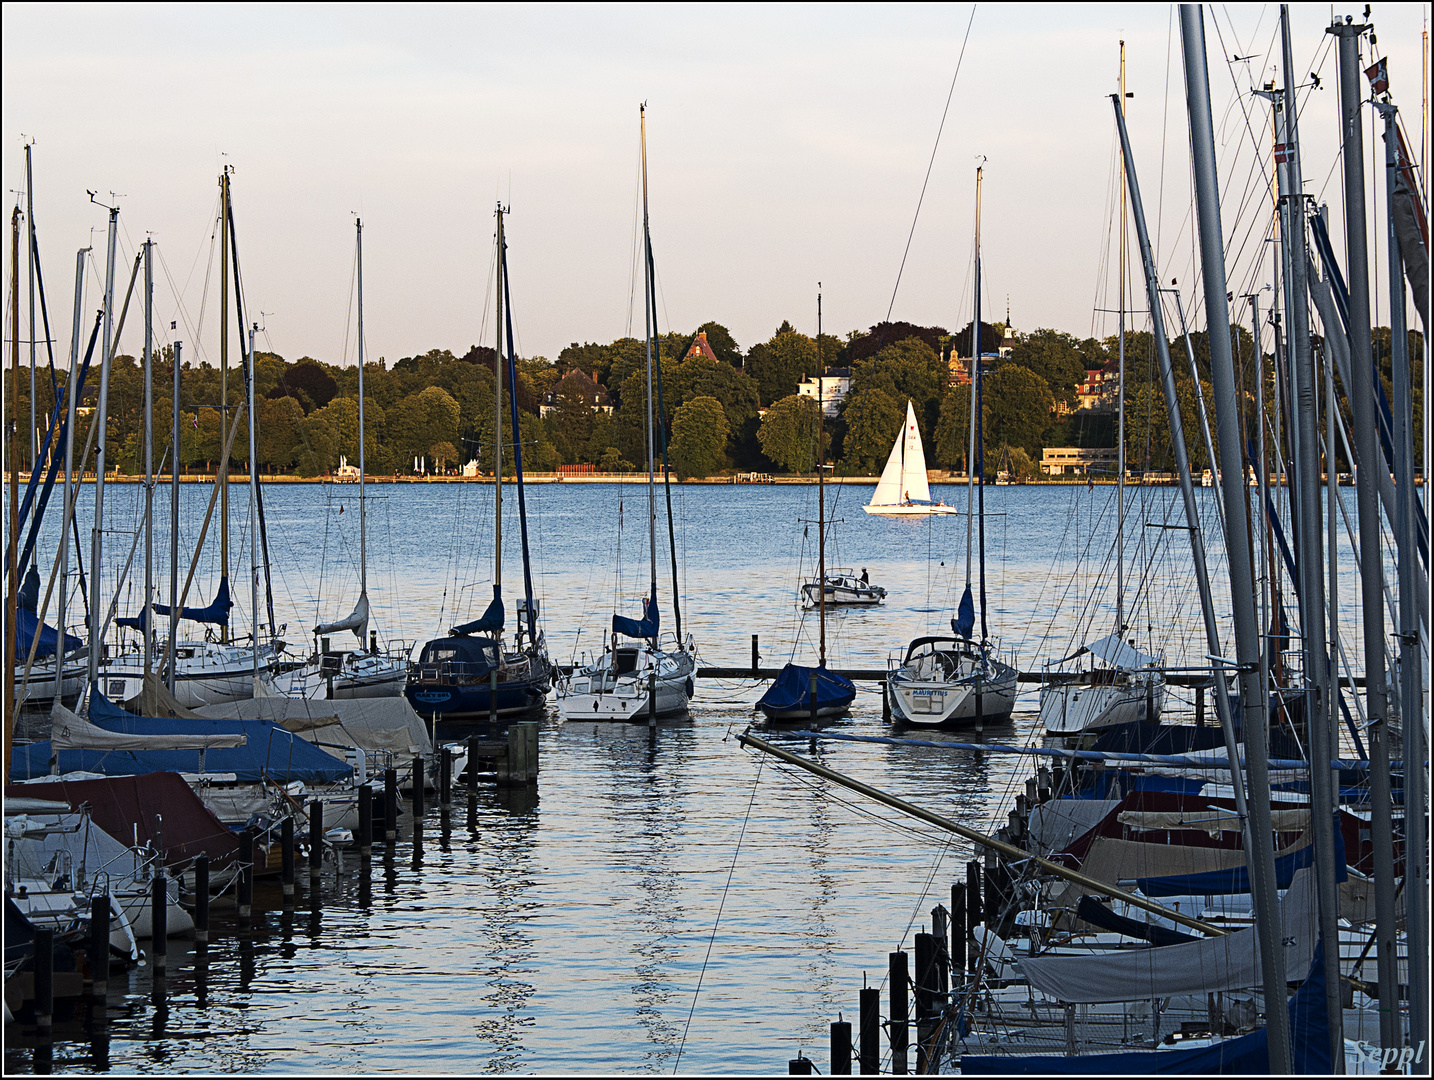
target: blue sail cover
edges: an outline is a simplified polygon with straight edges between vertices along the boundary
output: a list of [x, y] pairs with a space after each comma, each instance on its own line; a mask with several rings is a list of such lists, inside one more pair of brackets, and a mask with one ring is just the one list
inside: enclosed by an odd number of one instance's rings
[[481, 618], [450, 628], [449, 634], [453, 636], [462, 636], [475, 633], [501, 634], [504, 626], [504, 605], [495, 585], [494, 596]]
[[[38, 626], [39, 634], [39, 643], [36, 653], [37, 658], [50, 656], [55, 653], [59, 638], [57, 630], [47, 624], [41, 625], [35, 613], [24, 608], [17, 608], [16, 632], [13, 644], [12, 662], [22, 664], [27, 660]], [[65, 638], [64, 646], [66, 653], [79, 649], [83, 644], [80, 639], [67, 634]]]
[[[219, 625], [228, 625], [229, 613], [233, 606], [227, 576], [221, 577], [219, 587], [212, 602], [204, 607], [182, 607], [178, 617], [186, 620]], [[153, 610], [156, 615], [168, 616], [171, 610], [169, 605], [153, 604]]]
[[757, 707], [767, 714], [789, 714], [795, 711], [809, 710], [811, 706], [811, 675], [816, 674], [816, 703], [818, 710], [849, 706], [855, 695], [855, 688], [852, 682], [843, 676], [829, 671], [825, 666], [811, 667], [788, 663], [757, 703]]
[[[1076, 1056], [1047, 1056], [963, 1055], [959, 1060], [961, 1075], [1211, 1075], [1215, 1074], [1270, 1075], [1268, 1029], [1262, 1028], [1249, 1034], [1196, 1049], [1123, 1052]], [[1297, 1075], [1326, 1075], [1332, 1072], [1330, 1038], [1325, 1001], [1324, 945], [1322, 940], [1317, 944], [1306, 980], [1287, 1005], [1290, 1019], [1292, 1072]]]
[[[234, 774], [241, 783], [256, 783], [266, 778], [279, 784], [298, 780], [309, 784], [338, 782], [351, 777], [352, 767], [271, 721], [199, 718], [182, 720], [141, 717], [122, 710], [96, 691], [91, 697], [89, 722], [108, 730], [130, 734], [151, 735], [183, 733], [209, 735], [241, 733], [248, 737], [245, 746], [205, 750], [204, 772]], [[134, 751], [61, 749], [58, 753], [58, 772], [86, 771], [108, 775], [141, 775], [156, 772], [200, 773], [198, 750], [154, 750]], [[51, 744], [48, 740], [14, 748], [10, 782], [50, 775]]]
[[132, 617], [122, 617], [115, 619], [118, 626], [133, 629], [145, 633], [147, 629], [145, 625], [145, 609], [141, 608], [139, 615]]
[[952, 629], [957, 636], [969, 641], [973, 632], [975, 621], [975, 613], [971, 587], [968, 583], [958, 608], [958, 615], [951, 620]]
[[[1143, 878], [1136, 878], [1137, 886], [1147, 897], [1238, 894], [1251, 892], [1247, 865], [1193, 874]], [[1313, 865], [1313, 844], [1307, 844], [1291, 852], [1275, 857], [1276, 886], [1281, 889], [1290, 888], [1296, 870]], [[1337, 816], [1334, 825], [1336, 879], [1339, 883], [1348, 879], [1342, 833]]]
[[614, 614], [612, 621], [612, 632], [635, 638], [656, 638], [659, 631], [659, 617], [655, 584], [650, 597], [644, 600], [644, 614], [642, 620], [633, 620]]

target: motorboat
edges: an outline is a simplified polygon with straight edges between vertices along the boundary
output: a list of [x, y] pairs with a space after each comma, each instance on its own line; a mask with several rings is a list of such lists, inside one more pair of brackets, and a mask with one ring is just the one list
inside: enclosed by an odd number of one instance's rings
[[887, 590], [881, 586], [869, 584], [864, 569], [859, 576], [854, 570], [847, 568], [827, 570], [823, 578], [814, 578], [804, 583], [801, 588], [804, 606], [816, 607], [823, 603], [829, 606], [877, 606], [887, 597]]

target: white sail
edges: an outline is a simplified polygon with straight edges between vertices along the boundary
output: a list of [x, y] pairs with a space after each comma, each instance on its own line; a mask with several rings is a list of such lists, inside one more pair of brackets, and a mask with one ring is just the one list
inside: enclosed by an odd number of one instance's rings
[[876, 506], [899, 504], [909, 501], [930, 501], [930, 495], [923, 447], [912, 403], [909, 399], [903, 430], [898, 434], [870, 504]]
[[317, 635], [333, 634], [345, 630], [353, 630], [362, 646], [366, 638], [369, 619], [369, 603], [366, 593], [362, 593], [353, 612], [346, 618], [336, 622], [317, 625], [313, 632]]

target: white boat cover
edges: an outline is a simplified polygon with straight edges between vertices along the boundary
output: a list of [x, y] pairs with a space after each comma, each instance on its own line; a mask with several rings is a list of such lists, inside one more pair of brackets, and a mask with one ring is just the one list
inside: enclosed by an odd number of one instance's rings
[[[1117, 816], [1118, 822], [1140, 830], [1194, 830], [1203, 831], [1215, 836], [1222, 832], [1240, 832], [1239, 817], [1234, 811], [1215, 807], [1202, 810], [1178, 811], [1122, 811]], [[1284, 832], [1302, 832], [1308, 828], [1310, 819], [1309, 810], [1271, 810], [1273, 830]]]
[[341, 745], [405, 755], [432, 754], [432, 744], [422, 721], [404, 697], [340, 700], [306, 700], [275, 696], [201, 707], [197, 712], [202, 716], [272, 720], [310, 742], [326, 746]]
[[[1263, 981], [1256, 928], [1250, 927], [1231, 934], [1178, 945], [1114, 951], [1096, 955], [1020, 958], [1015, 962], [1033, 988], [1058, 1001], [1074, 1004], [1145, 1000], [1173, 995], [1201, 994], [1260, 986]], [[1309, 970], [1318, 935], [1312, 870], [1299, 870], [1279, 907], [1286, 973], [1294, 976]]]
[[321, 624], [315, 627], [313, 632], [317, 635], [325, 635], [351, 629], [356, 635], [361, 645], [366, 641], [368, 632], [369, 612], [369, 603], [366, 593], [361, 593], [354, 610], [349, 616], [342, 620], [331, 623]]
[[1155, 666], [1158, 662], [1156, 657], [1142, 652], [1122, 640], [1118, 634], [1112, 634], [1084, 646], [1087, 651], [1117, 668], [1132, 670]]
[[146, 735], [115, 732], [90, 723], [56, 702], [51, 713], [51, 743], [53, 749], [126, 750], [130, 751], [153, 750], [191, 750], [233, 748], [247, 745], [247, 736], [240, 733], [201, 735], [180, 732], [170, 735]]
[[929, 502], [930, 496], [923, 446], [912, 403], [909, 399], [903, 430], [898, 434], [870, 503], [872, 506], [895, 505], [908, 501]]
[[1052, 799], [1033, 808], [1030, 815], [1028, 829], [1034, 845], [1033, 850], [1041, 854], [1062, 850], [1102, 821], [1119, 804], [1120, 800], [1068, 799]]

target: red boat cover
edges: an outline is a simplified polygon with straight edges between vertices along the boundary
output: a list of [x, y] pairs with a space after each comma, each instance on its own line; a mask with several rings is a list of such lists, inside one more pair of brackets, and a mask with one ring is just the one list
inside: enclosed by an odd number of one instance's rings
[[159, 840], [166, 867], [184, 867], [200, 853], [208, 853], [212, 872], [237, 858], [238, 839], [204, 804], [183, 778], [175, 773], [159, 772], [144, 775], [6, 786], [6, 798], [34, 798], [67, 803], [75, 810], [87, 803], [94, 823], [124, 845]]

